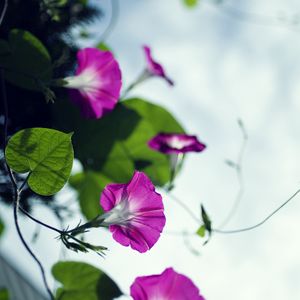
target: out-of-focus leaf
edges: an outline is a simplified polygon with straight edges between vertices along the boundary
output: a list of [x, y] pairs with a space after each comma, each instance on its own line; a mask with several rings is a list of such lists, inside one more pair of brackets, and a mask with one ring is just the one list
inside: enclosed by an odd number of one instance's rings
[[201, 205], [201, 212], [202, 220], [204, 224], [205, 228], [208, 232], [210, 235], [212, 231], [211, 222], [211, 221], [205, 210], [203, 205]]
[[95, 47], [97, 48], [104, 51], [108, 51], [112, 52], [111, 48], [106, 44], [102, 42], [101, 42]]
[[33, 90], [43, 91], [43, 82], [49, 82], [52, 77], [51, 58], [45, 46], [33, 35], [30, 32], [18, 29], [13, 29], [10, 33], [8, 43], [5, 47], [5, 41], [2, 40], [0, 44], [1, 49], [3, 49], [7, 52], [7, 45], [9, 45], [9, 49], [10, 55], [0, 55], [0, 67], [4, 68], [5, 72], [5, 78], [10, 82], [20, 87]]
[[31, 128], [29, 129], [25, 129], [18, 132], [10, 138], [5, 151], [5, 155], [7, 162], [11, 169], [18, 173], [25, 173], [30, 172], [30, 175], [28, 179], [28, 184], [31, 189], [38, 194], [43, 195], [52, 195], [59, 191], [64, 185], [69, 178], [72, 167], [74, 155], [71, 139], [72, 134], [68, 134], [51, 129], [41, 128]]
[[206, 229], [204, 225], [203, 225], [201, 226], [200, 226], [196, 233], [198, 235], [203, 238], [205, 235], [205, 233]]
[[5, 228], [3, 221], [2, 221], [0, 217], [0, 236], [1, 236]]
[[53, 277], [63, 285], [57, 291], [56, 299], [63, 300], [111, 300], [122, 295], [122, 293], [116, 283], [102, 271], [88, 264], [80, 262], [59, 262], [53, 266], [52, 271]]
[[87, 30], [83, 29], [81, 31], [80, 29], [79, 36], [79, 37], [83, 39], [87, 39], [90, 38], [90, 34]]
[[185, 5], [192, 8], [193, 7], [195, 7], [199, 2], [199, 0], [183, 0]]
[[[113, 112], [98, 120], [88, 120], [81, 118], [78, 110], [68, 103], [56, 103], [55, 107], [56, 126], [61, 130], [75, 132], [73, 142], [76, 155], [83, 165], [85, 170], [93, 170], [105, 177], [111, 182], [128, 182], [131, 178], [135, 169], [145, 172], [152, 180], [157, 185], [162, 186], [170, 180], [171, 171], [168, 157], [149, 148], [147, 142], [159, 132], [184, 132], [181, 126], [168, 111], [157, 105], [153, 104], [141, 99], [131, 99], [119, 103]], [[64, 122], [67, 118], [68, 122]]]
[[0, 288], [0, 300], [9, 300], [9, 293], [7, 289], [5, 288]]
[[237, 164], [231, 160], [225, 160], [225, 162], [228, 166], [236, 169], [237, 168]]
[[62, 7], [66, 5], [68, 2], [68, 0], [58, 0], [54, 3], [59, 7]]
[[101, 192], [108, 183], [110, 183], [110, 180], [101, 174], [92, 171], [88, 171], [84, 173], [80, 173], [70, 177], [69, 184], [78, 191], [78, 196], [81, 209], [82, 213], [84, 214], [86, 218], [90, 220], [103, 213], [103, 208], [99, 205]]

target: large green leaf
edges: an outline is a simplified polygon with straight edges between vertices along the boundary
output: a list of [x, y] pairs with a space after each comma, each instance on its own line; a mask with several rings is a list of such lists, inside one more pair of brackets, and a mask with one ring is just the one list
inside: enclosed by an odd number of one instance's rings
[[5, 151], [6, 160], [11, 169], [18, 173], [25, 173], [30, 172], [28, 184], [33, 191], [41, 195], [51, 195], [59, 191], [64, 185], [69, 178], [72, 167], [74, 155], [71, 139], [72, 134], [66, 134], [53, 129], [39, 128], [32, 128], [21, 130], [11, 137]]
[[2, 40], [0, 42], [0, 54], [4, 52], [6, 55], [0, 55], [0, 67], [4, 68], [5, 72], [5, 78], [12, 83], [20, 87], [32, 90], [43, 91], [42, 83], [51, 81], [52, 75], [51, 58], [45, 46], [33, 35], [30, 32], [18, 29], [13, 29], [9, 35], [8, 43]]
[[90, 120], [82, 119], [78, 111], [72, 107], [70, 103], [62, 103], [55, 105], [56, 111], [55, 117], [57, 118], [56, 123], [57, 127], [62, 130], [75, 132], [73, 142], [76, 155], [83, 165], [85, 170], [94, 170], [114, 182], [124, 182], [129, 181], [132, 176], [135, 169], [146, 172], [151, 178], [156, 185], [164, 185], [170, 178], [170, 174], [169, 157], [150, 149], [146, 143], [159, 132], [183, 132], [183, 129], [170, 113], [161, 107], [140, 99], [131, 99], [119, 103], [113, 112], [101, 119], [97, 120]]
[[5, 288], [0, 288], [0, 300], [9, 300], [9, 293], [7, 289]]
[[[76, 156], [84, 166], [85, 174], [81, 174], [82, 184], [78, 185], [71, 184], [78, 190], [81, 208], [85, 216], [90, 220], [97, 215], [99, 211], [99, 196], [106, 184], [112, 182], [118, 182], [123, 183], [128, 182], [131, 178], [135, 169], [146, 172], [156, 185], [162, 186], [170, 180], [171, 171], [170, 170], [169, 157], [150, 149], [146, 143], [159, 132], [183, 132], [182, 128], [177, 121], [173, 118], [171, 114], [161, 107], [140, 99], [131, 99], [123, 102], [119, 103], [113, 112], [99, 120], [88, 120], [81, 118], [79, 112], [68, 102], [62, 102], [54, 104], [56, 121], [56, 126], [63, 131], [75, 131], [73, 142]], [[92, 170], [94, 173], [88, 172]]]
[[102, 271], [88, 264], [80, 262], [59, 262], [54, 265], [52, 269], [52, 273], [55, 279], [61, 283], [62, 283], [62, 287], [57, 290], [56, 299], [63, 300], [111, 300], [122, 295], [122, 293], [116, 283]]
[[78, 191], [78, 196], [81, 209], [82, 213], [86, 216], [86, 218], [90, 220], [103, 213], [103, 210], [99, 203], [100, 201], [100, 196], [101, 192], [106, 185], [111, 181], [101, 174], [91, 171], [86, 171], [88, 172], [81, 173], [70, 177], [69, 184]]

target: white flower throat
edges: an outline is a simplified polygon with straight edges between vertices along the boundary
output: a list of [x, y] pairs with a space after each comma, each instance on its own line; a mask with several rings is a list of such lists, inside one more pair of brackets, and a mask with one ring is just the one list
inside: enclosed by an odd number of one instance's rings
[[127, 200], [123, 200], [111, 210], [106, 213], [102, 216], [104, 220], [102, 224], [107, 225], [123, 225], [128, 223], [134, 216], [134, 215], [129, 209], [128, 201]]
[[176, 137], [173, 137], [167, 141], [167, 143], [171, 148], [178, 149], [178, 150], [182, 149], [182, 148], [190, 145], [190, 141], [182, 140], [180, 138]]
[[96, 69], [90, 68], [85, 70], [80, 74], [76, 76], [71, 76], [64, 79], [64, 80], [68, 83], [64, 86], [68, 88], [73, 88], [86, 91], [86, 92], [93, 91], [96, 89], [100, 89], [99, 88], [100, 83], [99, 76]]

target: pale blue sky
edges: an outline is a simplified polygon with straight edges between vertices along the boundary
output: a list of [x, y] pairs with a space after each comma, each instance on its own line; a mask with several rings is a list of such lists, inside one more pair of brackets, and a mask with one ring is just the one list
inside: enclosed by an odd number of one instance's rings
[[[119, 20], [115, 29], [107, 41], [114, 51], [121, 64], [125, 86], [139, 74], [144, 62], [141, 46], [146, 43], [152, 47], [155, 58], [163, 63], [169, 75], [177, 83], [173, 89], [160, 79], [154, 79], [140, 86], [134, 93], [164, 106], [174, 114], [191, 134], [195, 134], [208, 145], [207, 150], [201, 154], [191, 154], [187, 159], [183, 170], [178, 179], [174, 193], [197, 213], [200, 203], [204, 203], [214, 223], [218, 225], [227, 214], [238, 189], [235, 172], [223, 163], [225, 159], [236, 159], [242, 141], [236, 120], [242, 118], [250, 136], [244, 158], [245, 193], [237, 214], [227, 228], [233, 229], [255, 224], [279, 205], [300, 187], [300, 162], [298, 158], [300, 147], [300, 123], [299, 119], [300, 101], [300, 66], [299, 59], [300, 47], [299, 32], [278, 24], [260, 25], [239, 21], [216, 8], [209, 0], [204, 1], [194, 10], [186, 10], [179, 0], [126, 0], [122, 0]], [[208, 300], [265, 300], [300, 299], [300, 238], [298, 233], [300, 204], [299, 196], [261, 228], [251, 232], [225, 236], [215, 235], [207, 246], [203, 247], [200, 239], [194, 238], [189, 241], [200, 252], [199, 256], [192, 255], [180, 237], [163, 234], [156, 246], [149, 253], [140, 254], [116, 244], [108, 232], [94, 230], [90, 235], [91, 240], [108, 246], [110, 250], [105, 260], [93, 254], [79, 255], [68, 252], [68, 258], [86, 261], [107, 271], [119, 284], [124, 292], [128, 293], [129, 287], [136, 276], [160, 273], [167, 267], [172, 266], [179, 272], [191, 277]], [[243, 9], [272, 16], [296, 14], [300, 8], [298, 1], [254, 0], [250, 1], [228, 1]], [[32, 260], [22, 248], [11, 225], [1, 247], [5, 254], [21, 266], [30, 271], [33, 281], [40, 282], [40, 275]], [[183, 230], [194, 232], [198, 227], [181, 208], [164, 194], [167, 218], [166, 231]], [[42, 229], [41, 239], [34, 248], [48, 268], [59, 258], [59, 244], [47, 230]], [[49, 210], [39, 207], [33, 213], [55, 224], [56, 220]], [[108, 15], [91, 31], [100, 36], [104, 23], [108, 20]], [[11, 218], [11, 210], [1, 206], [1, 212], [7, 223]], [[27, 238], [31, 237], [34, 225], [22, 219], [23, 226], [29, 231]], [[109, 1], [100, 1], [106, 8]]]

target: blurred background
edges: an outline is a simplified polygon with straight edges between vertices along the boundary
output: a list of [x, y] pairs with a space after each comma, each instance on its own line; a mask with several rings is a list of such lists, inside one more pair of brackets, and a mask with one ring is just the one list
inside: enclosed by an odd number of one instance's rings
[[[120, 1], [114, 26], [105, 41], [113, 50], [121, 66], [124, 86], [128, 86], [139, 74], [145, 63], [142, 48], [144, 44], [151, 46], [155, 58], [163, 64], [168, 74], [175, 82], [175, 87], [170, 87], [161, 79], [152, 79], [142, 84], [132, 92], [131, 96], [139, 96], [165, 107], [182, 123], [188, 133], [197, 135], [208, 147], [203, 153], [188, 155], [182, 171], [175, 182], [175, 189], [171, 192], [200, 217], [200, 203], [203, 203], [212, 220], [213, 226], [218, 228], [229, 214], [242, 187], [243, 193], [235, 213], [223, 229], [238, 229], [258, 223], [296, 191], [300, 186], [298, 154], [300, 150], [300, 122], [299, 118], [300, 102], [300, 65], [298, 58], [300, 51], [300, 9], [298, 1], [286, 0], [217, 1], [202, 0], [193, 9], [186, 7], [181, 0], [150, 1], [127, 0]], [[118, 283], [124, 293], [129, 294], [129, 288], [136, 276], [161, 273], [166, 267], [172, 266], [178, 272], [190, 276], [207, 300], [300, 299], [300, 238], [298, 232], [299, 225], [300, 197], [296, 198], [260, 228], [247, 232], [235, 234], [214, 234], [208, 244], [203, 247], [203, 240], [195, 235], [183, 236], [182, 232], [194, 233], [199, 227], [182, 207], [161, 190], [166, 208], [167, 224], [160, 240], [149, 253], [142, 254], [135, 252], [116, 243], [109, 232], [97, 228], [87, 235], [89, 241], [106, 246], [110, 249], [104, 259], [92, 253], [83, 255], [61, 250], [61, 243], [55, 239], [56, 235], [44, 228], [40, 229], [39, 238], [32, 246], [46, 268], [51, 286], [55, 286], [50, 271], [52, 265], [60, 259], [84, 261], [104, 270]], [[19, 241], [13, 225], [11, 208], [1, 203], [1, 217], [7, 226], [0, 244], [1, 255], [22, 274], [43, 294], [44, 290], [38, 269]], [[99, 6], [104, 13], [103, 17], [86, 28], [94, 41], [99, 40], [111, 20], [111, 0], [93, 0], [93, 4]], [[43, 206], [36, 205], [31, 213], [50, 224], [60, 226], [53, 212]], [[22, 216], [20, 222], [28, 242], [36, 230], [36, 225]], [[234, 168], [229, 166], [226, 160], [237, 162], [244, 144], [244, 150], [241, 161], [243, 183], [241, 187]], [[76, 198], [76, 193], [66, 186], [56, 197], [61, 204]], [[246, 144], [237, 120], [242, 120], [248, 136]], [[67, 224], [75, 226], [82, 217], [79, 213]], [[78, 42], [81, 47], [91, 45], [91, 39]], [[79, 212], [75, 202], [71, 209]], [[79, 29], [74, 29], [75, 36]]]

